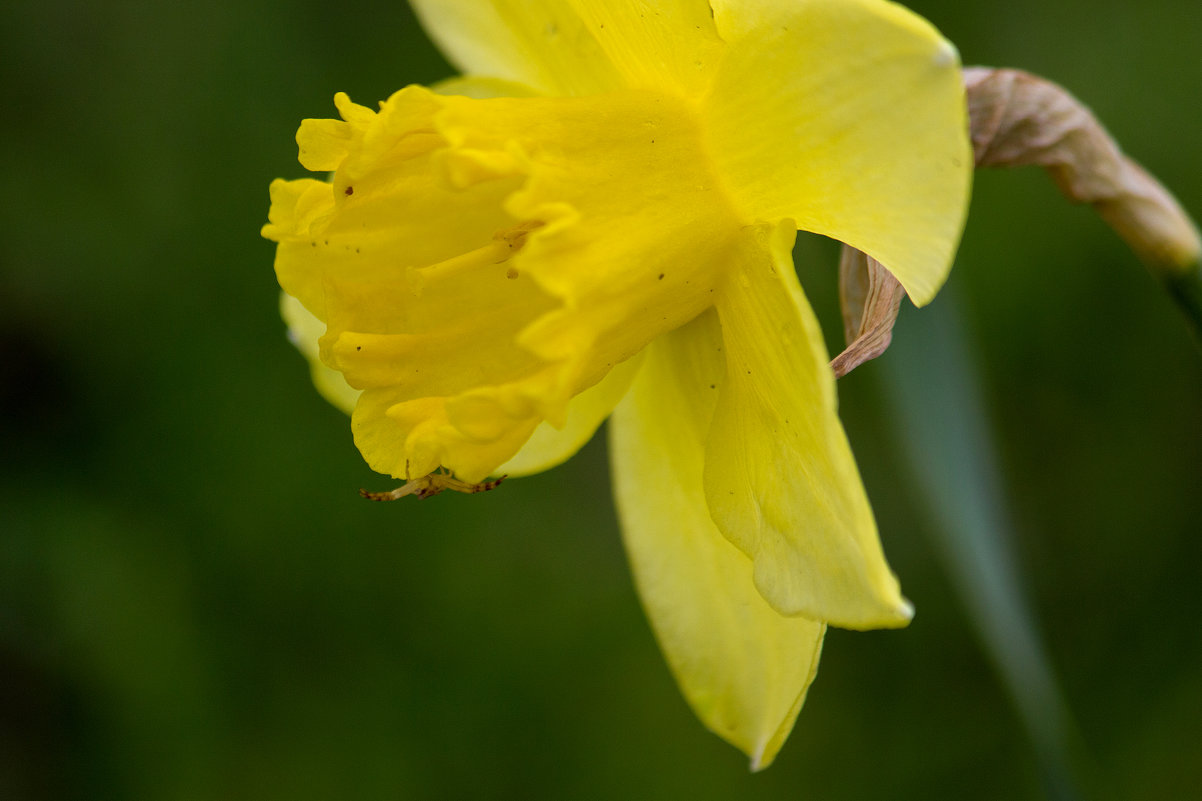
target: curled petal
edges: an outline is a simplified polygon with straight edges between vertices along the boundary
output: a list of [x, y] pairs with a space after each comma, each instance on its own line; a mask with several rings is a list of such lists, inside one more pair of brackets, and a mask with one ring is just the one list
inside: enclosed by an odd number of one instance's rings
[[753, 584], [751, 560], [724, 537], [707, 514], [703, 484], [704, 445], [725, 368], [720, 351], [722, 333], [712, 311], [648, 346], [644, 364], [630, 393], [615, 410], [610, 429], [614, 484], [624, 539], [642, 602], [672, 671], [692, 709], [709, 729], [749, 755], [754, 770], [768, 766], [789, 734], [816, 672], [825, 625], [807, 618], [782, 616], [765, 601]]
[[797, 281], [790, 258], [794, 234], [788, 224], [752, 229], [736, 272], [716, 306], [722, 326], [726, 375], [716, 404], [705, 456], [705, 490], [710, 512], [722, 533], [753, 560], [756, 586], [773, 607], [785, 614], [798, 614], [852, 629], [906, 625], [913, 609], [900, 594], [898, 581], [886, 564], [864, 489], [836, 410], [834, 379], [820, 329]]
[[895, 274], [917, 306], [927, 303], [945, 280], [964, 221], [973, 163], [957, 51], [927, 23], [898, 5], [876, 0], [713, 0], [715, 19], [726, 48], [706, 105], [712, 152], [741, 207], [751, 218], [767, 221], [792, 218], [800, 229], [827, 235], [870, 254]]

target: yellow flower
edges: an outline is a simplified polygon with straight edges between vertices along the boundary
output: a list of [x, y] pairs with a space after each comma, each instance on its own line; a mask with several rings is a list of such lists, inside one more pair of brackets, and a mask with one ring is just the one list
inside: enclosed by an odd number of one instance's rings
[[317, 387], [351, 414], [355, 443], [373, 469], [408, 480], [445, 468], [467, 482], [546, 469], [570, 457], [610, 414], [614, 481], [623, 532], [645, 608], [682, 691], [704, 723], [764, 767], [786, 739], [814, 675], [826, 623], [856, 629], [906, 624], [912, 613], [883, 557], [870, 508], [836, 412], [835, 385], [818, 326], [796, 279], [790, 251], [798, 228], [826, 235], [863, 250], [889, 267], [918, 305], [930, 300], [946, 276], [965, 213], [972, 164], [957, 53], [929, 24], [894, 3], [869, 0], [413, 0], [435, 41], [467, 75], [433, 91], [410, 85], [372, 110], [335, 97], [342, 120], [305, 120], [297, 136], [303, 166], [334, 178], [274, 182], [267, 237], [278, 242], [276, 266], [292, 334], [313, 361]]

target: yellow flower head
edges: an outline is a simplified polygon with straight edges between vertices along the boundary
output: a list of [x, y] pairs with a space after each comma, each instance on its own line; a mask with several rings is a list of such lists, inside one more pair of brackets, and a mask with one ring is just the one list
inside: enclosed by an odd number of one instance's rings
[[931, 299], [945, 278], [963, 221], [972, 162], [956, 51], [923, 20], [882, 0], [413, 0], [431, 35], [466, 75], [433, 91], [410, 85], [372, 110], [336, 96], [341, 120], [305, 120], [297, 136], [303, 166], [334, 178], [274, 182], [267, 237], [278, 242], [276, 266], [290, 326], [325, 396], [350, 411], [356, 444], [373, 469], [410, 481], [444, 467], [466, 482], [542, 470], [567, 459], [610, 414], [615, 484], [623, 530], [644, 605], [683, 692], [707, 726], [766, 766], [790, 730], [813, 675], [826, 623], [855, 628], [904, 625], [912, 613], [884, 560], [866, 497], [836, 413], [834, 381], [818, 326], [796, 280], [790, 250], [799, 227], [849, 243], [885, 264], [919, 305]]

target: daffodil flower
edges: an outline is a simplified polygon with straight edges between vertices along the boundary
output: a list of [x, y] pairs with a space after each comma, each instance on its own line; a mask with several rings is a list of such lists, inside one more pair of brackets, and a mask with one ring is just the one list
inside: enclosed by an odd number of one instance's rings
[[317, 387], [350, 413], [355, 442], [372, 469], [410, 482], [445, 468], [466, 484], [541, 471], [570, 458], [609, 417], [614, 482], [623, 533], [644, 607], [682, 692], [706, 726], [748, 754], [756, 768], [770, 764], [793, 725], [815, 671], [826, 624], [858, 629], [905, 625], [913, 614], [883, 556], [870, 507], [836, 411], [835, 383], [818, 325], [797, 281], [791, 254], [797, 229], [823, 234], [860, 249], [888, 267], [919, 306], [930, 300], [945, 278], [963, 224], [972, 162], [957, 52], [929, 24], [896, 4], [868, 0], [413, 0], [421, 21], [464, 76], [432, 90], [410, 85], [371, 110], [336, 96], [342, 120], [305, 120], [297, 134], [302, 165], [333, 178], [274, 182], [267, 237], [278, 242], [276, 269], [292, 334], [313, 361]]

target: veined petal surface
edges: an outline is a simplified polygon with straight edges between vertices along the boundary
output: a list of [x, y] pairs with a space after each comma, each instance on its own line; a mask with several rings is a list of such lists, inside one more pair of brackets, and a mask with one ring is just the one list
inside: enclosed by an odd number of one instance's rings
[[428, 33], [457, 67], [467, 74], [486, 75], [526, 84], [548, 95], [586, 95], [627, 88], [697, 90], [706, 83], [714, 65], [719, 45], [708, 3], [693, 0], [663, 0], [659, 3], [622, 0], [412, 0], [412, 4]]
[[964, 93], [956, 50], [925, 21], [900, 6], [881, 0], [712, 0], [718, 32], [725, 43], [722, 61], [705, 104], [711, 151], [740, 206], [753, 218], [768, 221], [791, 218], [800, 229], [827, 235], [870, 254], [894, 273], [916, 305], [928, 303], [947, 276], [966, 212], [972, 165]]
[[738, 268], [717, 302], [726, 366], [706, 444], [704, 484], [710, 514], [723, 534], [754, 561], [755, 585], [772, 606], [784, 614], [798, 614], [850, 629], [905, 625], [913, 614], [884, 558], [871, 509], [837, 413], [834, 380], [820, 328], [798, 284], [790, 256], [795, 233], [788, 222], [751, 229]]
[[754, 770], [769, 765], [791, 730], [817, 668], [825, 624], [810, 619], [782, 616], [766, 602], [754, 586], [751, 561], [724, 537], [707, 514], [703, 484], [705, 442], [726, 368], [722, 355], [722, 332], [712, 311], [651, 344], [631, 392], [615, 410], [610, 426], [613, 479], [624, 539], [642, 602], [670, 667], [691, 707], [708, 728], [749, 755]]

